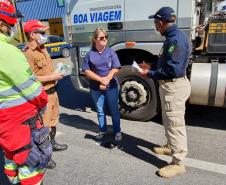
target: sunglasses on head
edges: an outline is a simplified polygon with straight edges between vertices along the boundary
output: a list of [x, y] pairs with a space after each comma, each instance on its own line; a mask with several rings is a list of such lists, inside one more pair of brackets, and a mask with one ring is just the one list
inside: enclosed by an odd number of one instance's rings
[[105, 38], [107, 40], [108, 39], [108, 35], [105, 36], [97, 37], [97, 39], [103, 41]]

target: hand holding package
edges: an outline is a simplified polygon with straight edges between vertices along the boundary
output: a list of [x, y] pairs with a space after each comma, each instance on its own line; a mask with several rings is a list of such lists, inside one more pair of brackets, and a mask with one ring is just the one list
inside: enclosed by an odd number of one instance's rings
[[56, 66], [56, 71], [58, 71], [64, 74], [64, 76], [71, 75], [72, 70], [70, 65], [61, 63], [57, 63]]

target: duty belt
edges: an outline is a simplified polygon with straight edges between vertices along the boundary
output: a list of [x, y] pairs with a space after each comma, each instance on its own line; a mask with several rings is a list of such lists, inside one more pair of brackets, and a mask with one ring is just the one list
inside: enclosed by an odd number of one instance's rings
[[25, 125], [29, 125], [31, 129], [37, 128], [36, 127], [36, 123], [39, 119], [40, 120], [39, 114], [36, 114], [34, 117], [30, 118], [22, 123]]
[[56, 89], [55, 85], [54, 87], [52, 87], [44, 91], [49, 95], [50, 94], [51, 94], [55, 93]]

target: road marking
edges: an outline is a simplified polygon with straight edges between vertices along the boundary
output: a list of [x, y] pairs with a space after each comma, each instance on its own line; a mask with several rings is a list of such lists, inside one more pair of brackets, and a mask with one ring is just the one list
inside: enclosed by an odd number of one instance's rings
[[[226, 175], [226, 165], [219, 164], [211, 162], [204, 161], [190, 158], [185, 158], [184, 162], [185, 166], [196, 168], [202, 170], [218, 173]], [[150, 153], [160, 159], [165, 161], [169, 163], [172, 161], [172, 157], [164, 155], [158, 155], [153, 152], [149, 149], [145, 147], [139, 146], [139, 148], [140, 148], [148, 153]]]
[[[191, 167], [199, 169], [208, 171], [222, 174], [226, 175], [226, 165], [223, 165], [215, 163], [199, 160], [189, 158], [185, 158], [184, 162], [185, 164], [185, 166]], [[159, 155], [154, 155], [160, 159], [164, 160], [170, 163], [172, 159], [173, 158], [169, 156]]]

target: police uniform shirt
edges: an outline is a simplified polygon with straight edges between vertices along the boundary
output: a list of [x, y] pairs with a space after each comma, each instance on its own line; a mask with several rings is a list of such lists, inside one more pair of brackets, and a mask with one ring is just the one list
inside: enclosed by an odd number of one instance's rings
[[175, 24], [171, 26], [162, 34], [167, 38], [165, 39], [159, 58], [157, 65], [157, 69], [155, 70], [150, 70], [148, 76], [155, 79], [160, 80], [164, 80], [169, 79], [178, 78], [186, 76], [186, 69], [188, 65], [189, 57], [191, 48], [190, 45], [189, 41], [185, 33], [178, 29], [178, 28]]
[[[102, 77], [106, 77], [113, 68], [117, 68], [116, 69], [121, 67], [121, 65], [117, 55], [114, 51], [113, 49], [107, 47], [102, 53], [100, 53], [94, 48], [87, 52], [86, 56], [85, 56], [82, 69], [84, 70], [82, 71], [89, 70]], [[99, 90], [99, 88], [100, 82], [94, 80], [90, 80], [90, 88], [97, 90]], [[116, 87], [118, 83], [116, 77], [115, 77], [110, 81], [109, 88], [111, 88]]]
[[[51, 58], [46, 49], [44, 46], [38, 47], [37, 43], [35, 41], [31, 41], [33, 42], [30, 42], [25, 46], [24, 51], [23, 51], [28, 60], [30, 66], [33, 72], [36, 76], [43, 76], [48, 75], [53, 72], [54, 72], [54, 69]], [[45, 90], [50, 89], [50, 88], [55, 86], [55, 81], [50, 81], [48, 82], [43, 82], [42, 85], [43, 85]]]

